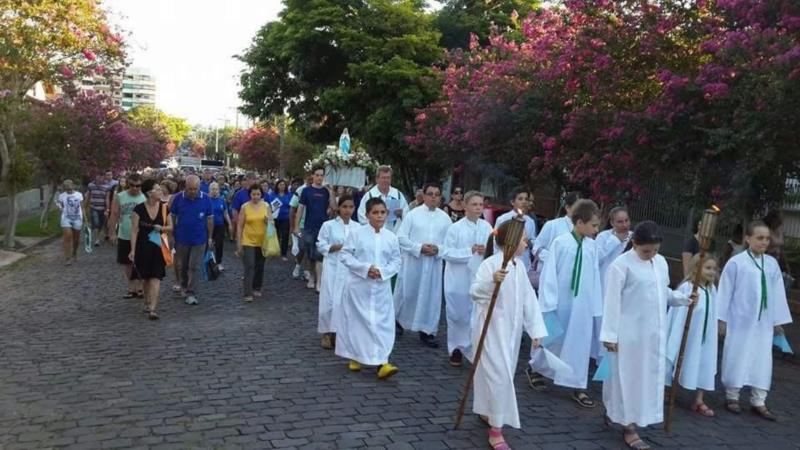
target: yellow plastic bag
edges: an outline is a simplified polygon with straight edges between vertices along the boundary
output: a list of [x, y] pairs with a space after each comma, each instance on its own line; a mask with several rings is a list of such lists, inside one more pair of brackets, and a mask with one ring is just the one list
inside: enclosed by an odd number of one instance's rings
[[280, 246], [275, 226], [273, 221], [270, 221], [267, 225], [266, 235], [262, 243], [262, 247], [261, 248], [263, 256], [268, 259], [272, 258], [276, 258], [280, 256]]

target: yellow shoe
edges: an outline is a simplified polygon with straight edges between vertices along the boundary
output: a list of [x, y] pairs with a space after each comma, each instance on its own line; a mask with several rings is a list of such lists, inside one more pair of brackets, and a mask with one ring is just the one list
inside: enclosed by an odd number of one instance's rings
[[390, 363], [386, 363], [381, 366], [378, 371], [378, 379], [387, 379], [395, 374], [399, 371], [398, 367], [397, 367]]
[[361, 371], [362, 367], [361, 364], [354, 360], [351, 360], [348, 366], [349, 370], [353, 372], [357, 372]]

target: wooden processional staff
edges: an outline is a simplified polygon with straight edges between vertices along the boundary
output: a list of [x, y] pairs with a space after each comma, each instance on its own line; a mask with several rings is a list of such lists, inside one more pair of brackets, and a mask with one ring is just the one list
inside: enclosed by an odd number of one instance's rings
[[[458, 429], [464, 414], [466, 404], [474, 379], [475, 373], [481, 358], [487, 333], [501, 286], [501, 282], [496, 282], [478, 344], [458, 411], [455, 420], [455, 429]], [[524, 233], [524, 220], [520, 215], [511, 220], [508, 225], [505, 243], [503, 247], [503, 256], [502, 269], [505, 270], [507, 266], [514, 256]]]
[[[699, 286], [702, 281], [702, 268], [704, 264], [707, 253], [711, 245], [716, 230], [720, 209], [713, 205], [711, 208], [704, 211], [699, 227], [698, 234], [700, 247], [699, 260], [692, 275], [692, 294], [696, 296]], [[670, 395], [665, 424], [665, 430], [668, 434], [671, 430], [675, 401], [678, 390], [678, 384], [681, 372], [686, 346], [687, 337], [689, 332], [693, 311], [697, 302], [695, 301], [689, 307], [682, 335], [681, 343], [670, 390]]]

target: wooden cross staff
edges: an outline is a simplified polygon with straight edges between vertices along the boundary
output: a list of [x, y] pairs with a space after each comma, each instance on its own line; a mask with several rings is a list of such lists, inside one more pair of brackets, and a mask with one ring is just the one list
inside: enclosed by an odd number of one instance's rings
[[[714, 236], [720, 210], [715, 205], [709, 209], [705, 210], [699, 226], [698, 234], [700, 247], [699, 260], [692, 275], [692, 295], [696, 294], [702, 281], [702, 268], [704, 264], [706, 256]], [[669, 403], [665, 424], [665, 431], [670, 434], [676, 397], [678, 391], [678, 387], [686, 346], [687, 339], [692, 318], [693, 311], [697, 302], [695, 301], [689, 307], [683, 330], [680, 348], [671, 385]]]
[[[454, 429], [458, 429], [464, 414], [466, 404], [474, 379], [475, 373], [481, 358], [487, 333], [499, 293], [501, 282], [495, 282], [495, 286], [491, 299], [474, 358], [464, 390], [455, 421]], [[503, 248], [503, 255], [502, 270], [505, 270], [508, 264], [513, 258], [524, 233], [524, 219], [521, 214], [510, 221], [507, 227], [506, 238]]]

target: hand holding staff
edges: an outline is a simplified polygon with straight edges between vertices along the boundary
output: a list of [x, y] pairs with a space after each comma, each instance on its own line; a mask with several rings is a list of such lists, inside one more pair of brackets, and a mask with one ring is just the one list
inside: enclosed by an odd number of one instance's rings
[[464, 390], [455, 421], [455, 430], [459, 427], [464, 414], [467, 399], [474, 380], [475, 373], [479, 363], [483, 351], [484, 343], [502, 283], [505, 279], [508, 272], [506, 269], [509, 262], [513, 259], [518, 247], [524, 233], [524, 220], [520, 215], [509, 222], [507, 231], [506, 240], [503, 247], [503, 259], [501, 270], [495, 273], [494, 277], [495, 285], [479, 341], [476, 350], [474, 358]]

